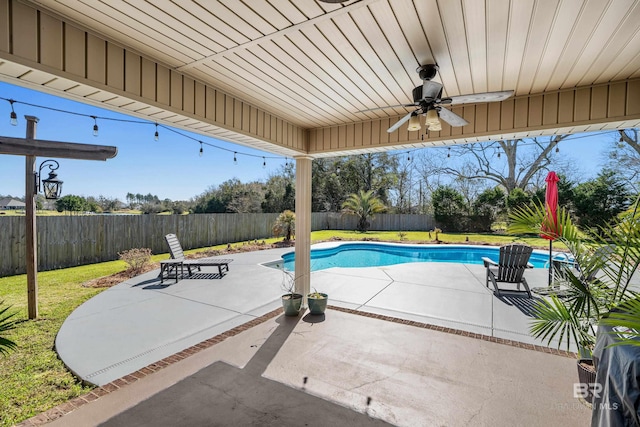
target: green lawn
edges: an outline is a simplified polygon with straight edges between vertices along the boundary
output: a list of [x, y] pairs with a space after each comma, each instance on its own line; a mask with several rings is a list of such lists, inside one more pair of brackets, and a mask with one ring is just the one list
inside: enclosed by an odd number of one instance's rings
[[[38, 273], [39, 320], [27, 321], [27, 295], [26, 274], [0, 278], [0, 300], [11, 306], [20, 322], [8, 337], [18, 343], [18, 349], [5, 357], [0, 356], [0, 370], [2, 377], [0, 384], [0, 426], [11, 426], [88, 391], [91, 387], [83, 386], [64, 367], [53, 348], [56, 334], [66, 317], [78, 306], [104, 289], [81, 287], [85, 281], [123, 271], [127, 266], [122, 260]], [[505, 235], [457, 234], [441, 233], [438, 239], [450, 243], [465, 243], [468, 237], [470, 242], [479, 242], [499, 245], [517, 240], [526, 242], [534, 246], [546, 248], [548, 244], [545, 240], [538, 238], [519, 239]], [[401, 241], [398, 232], [370, 232], [338, 231], [333, 230], [312, 232], [312, 241], [317, 242], [337, 238], [345, 240], [359, 240], [366, 239], [390, 241]], [[435, 238], [434, 233], [422, 232], [407, 232], [403, 237], [404, 242], [429, 242]], [[167, 253], [152, 256], [152, 262], [168, 258]], [[264, 239], [265, 243], [273, 243], [282, 239]], [[241, 242], [231, 245], [237, 247], [245, 246], [247, 242]], [[219, 245], [210, 249], [225, 249], [228, 245]], [[186, 253], [198, 252], [193, 250]]]

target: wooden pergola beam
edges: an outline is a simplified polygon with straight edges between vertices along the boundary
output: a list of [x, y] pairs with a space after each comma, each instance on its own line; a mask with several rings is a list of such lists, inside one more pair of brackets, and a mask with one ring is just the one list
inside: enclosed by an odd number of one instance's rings
[[105, 161], [116, 156], [118, 147], [43, 140], [36, 139], [36, 126], [38, 122], [38, 117], [26, 115], [27, 125], [26, 138], [17, 138], [0, 136], [0, 154], [4, 154], [25, 156], [25, 229], [28, 312], [29, 320], [38, 318], [37, 247], [36, 216], [36, 207], [35, 198], [38, 191], [36, 180], [38, 173], [36, 169], [36, 156], [44, 157], [89, 160], [100, 160]]
[[0, 154], [61, 158], [71, 159], [94, 160], [100, 160], [105, 161], [116, 156], [117, 152], [117, 147], [88, 144], [73, 143], [25, 138], [19, 138], [0, 136]]

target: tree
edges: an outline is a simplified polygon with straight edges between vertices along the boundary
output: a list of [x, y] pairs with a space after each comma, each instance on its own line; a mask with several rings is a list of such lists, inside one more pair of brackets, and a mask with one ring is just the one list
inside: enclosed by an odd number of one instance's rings
[[437, 221], [441, 221], [447, 217], [451, 217], [465, 215], [468, 213], [468, 208], [462, 195], [450, 186], [441, 186], [435, 190], [432, 196], [432, 200], [434, 211], [434, 216]]
[[531, 204], [532, 200], [532, 195], [519, 188], [514, 188], [508, 195], [506, 201], [506, 205], [509, 212], [513, 211], [524, 206]]
[[344, 159], [315, 159], [312, 165], [312, 211], [317, 212], [338, 212], [341, 208], [342, 204], [348, 195], [345, 189], [343, 182], [347, 181], [348, 173], [342, 173]]
[[386, 208], [379, 198], [374, 195], [372, 190], [367, 191], [361, 190], [357, 193], [354, 193], [349, 196], [342, 206], [344, 213], [357, 216], [358, 218], [357, 231], [366, 232], [370, 226], [369, 219], [373, 219], [375, 214], [383, 212], [387, 209]]
[[506, 205], [506, 196], [504, 192], [500, 187], [497, 186], [486, 190], [477, 197], [473, 203], [472, 208], [474, 214], [489, 217], [491, 222], [494, 222], [498, 216], [505, 211]]
[[284, 210], [277, 218], [272, 229], [273, 233], [277, 237], [284, 234], [284, 242], [290, 242], [292, 236], [295, 232], [295, 213], [289, 210]]
[[264, 199], [264, 192], [263, 185], [259, 182], [255, 182], [244, 184], [237, 178], [233, 178], [224, 182], [218, 187], [212, 186], [204, 193], [198, 197], [194, 211], [197, 213], [257, 213], [261, 212], [261, 204]]
[[612, 222], [616, 216], [628, 208], [630, 204], [630, 199], [631, 195], [624, 179], [616, 172], [611, 170], [605, 169], [594, 179], [576, 186], [574, 192], [575, 196], [573, 202], [578, 224], [583, 228], [594, 228], [603, 227]]
[[346, 157], [340, 165], [340, 180], [345, 194], [352, 194], [357, 193], [361, 190], [365, 191], [372, 191], [380, 200], [384, 204], [388, 203], [389, 197], [388, 190], [393, 184], [396, 178], [394, 173], [397, 163], [397, 157], [386, 153], [369, 153], [365, 154]]
[[626, 171], [626, 177], [631, 184], [636, 184], [640, 175], [640, 142], [638, 139], [638, 129], [627, 129], [618, 131], [620, 138], [615, 144], [608, 154], [609, 158], [609, 169], [620, 169]]
[[527, 139], [516, 139], [497, 141], [486, 143], [477, 143], [465, 144], [448, 150], [448, 158], [459, 158], [463, 160], [462, 164], [449, 161], [440, 162], [433, 164], [431, 173], [446, 173], [463, 180], [474, 179], [487, 180], [501, 186], [509, 193], [516, 188], [526, 189], [553, 164], [557, 164], [557, 160], [553, 159], [552, 155], [560, 142], [569, 135], [555, 135], [547, 138], [539, 137]]
[[466, 219], [468, 212], [468, 207], [462, 195], [456, 190], [450, 186], [440, 186], [432, 193], [432, 201], [435, 219], [443, 229], [450, 231], [457, 231], [466, 227], [466, 221], [460, 221], [463, 217]]
[[63, 211], [75, 212], [86, 211], [88, 206], [86, 201], [83, 197], [75, 195], [66, 195], [55, 202], [57, 212], [65, 212]]
[[262, 212], [267, 212], [272, 213], [295, 209], [295, 172], [293, 163], [288, 163], [282, 166], [279, 173], [270, 176], [264, 186], [264, 199], [261, 204]]

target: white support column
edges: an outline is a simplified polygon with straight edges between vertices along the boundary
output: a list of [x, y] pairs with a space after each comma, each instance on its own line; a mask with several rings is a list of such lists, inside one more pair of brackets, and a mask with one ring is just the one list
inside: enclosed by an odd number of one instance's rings
[[310, 248], [311, 240], [310, 236], [311, 230], [312, 171], [312, 157], [305, 156], [295, 157], [296, 163], [295, 212], [296, 216], [295, 231], [295, 291], [304, 296], [304, 304], [306, 307], [306, 297], [310, 290]]

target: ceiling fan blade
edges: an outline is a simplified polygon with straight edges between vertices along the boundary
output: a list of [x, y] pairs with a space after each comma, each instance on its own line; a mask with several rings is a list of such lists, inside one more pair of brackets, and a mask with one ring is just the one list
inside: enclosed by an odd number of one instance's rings
[[422, 87], [422, 95], [421, 99], [440, 99], [443, 85], [437, 82], [429, 80], [425, 80]]
[[469, 124], [465, 119], [453, 112], [443, 107], [439, 107], [439, 117], [450, 125], [454, 127], [460, 127]]
[[402, 118], [387, 130], [388, 133], [392, 133], [405, 123], [410, 119], [413, 112], [408, 114]]
[[512, 96], [514, 91], [510, 90], [508, 91], [502, 91], [473, 94], [454, 96], [450, 97], [451, 101], [451, 104], [474, 103], [487, 102], [495, 102], [504, 100]]
[[414, 107], [414, 108], [418, 105], [414, 104], [400, 104], [398, 105], [392, 105], [380, 107], [376, 107], [374, 108], [362, 110], [357, 111], [357, 113], [361, 113], [380, 110], [386, 109], [397, 108], [403, 108]]

